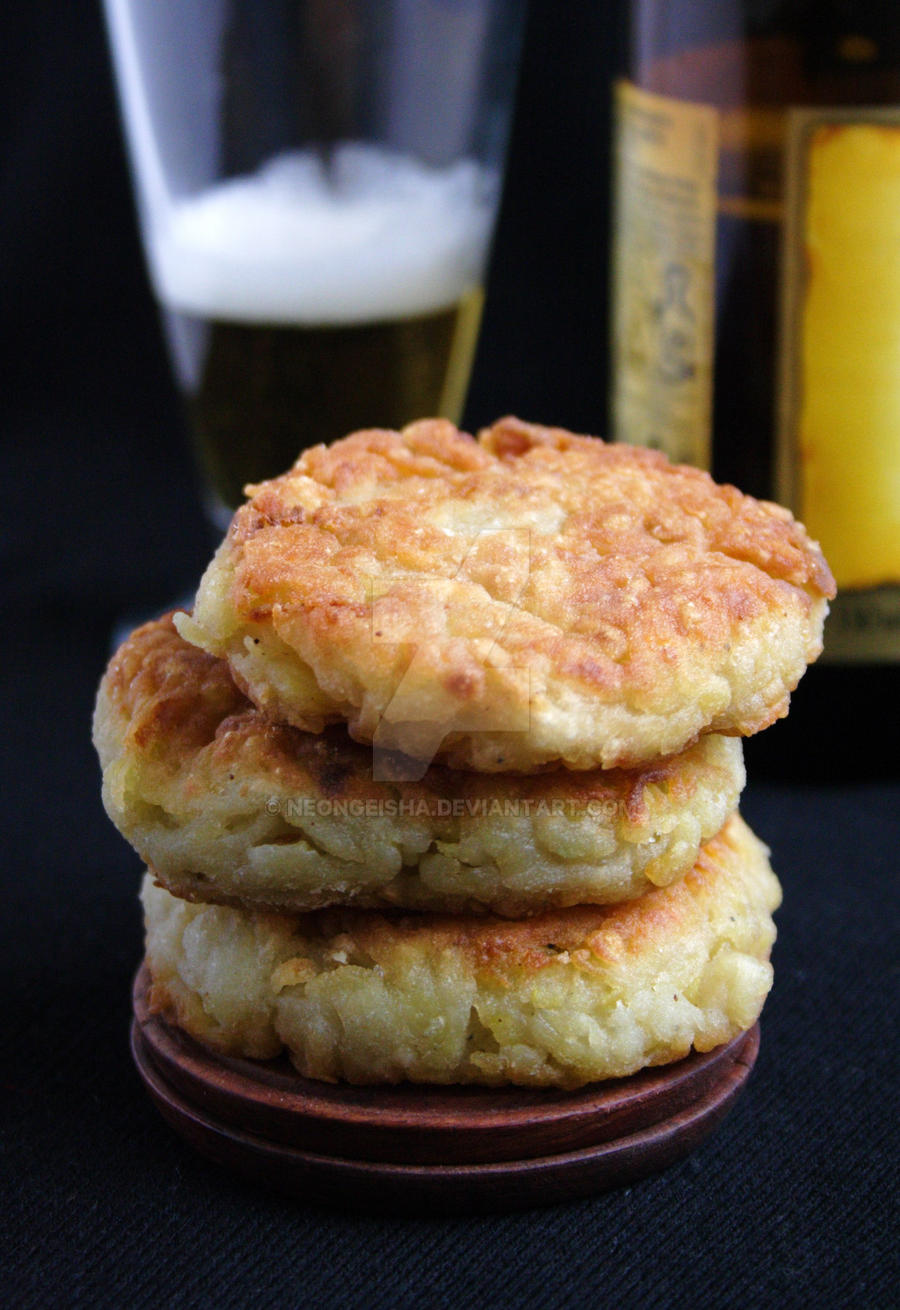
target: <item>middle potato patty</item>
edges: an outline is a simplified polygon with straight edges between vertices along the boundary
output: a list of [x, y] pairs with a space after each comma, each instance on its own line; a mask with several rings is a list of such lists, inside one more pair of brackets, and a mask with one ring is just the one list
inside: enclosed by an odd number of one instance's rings
[[168, 890], [179, 897], [268, 909], [306, 910], [337, 904], [520, 916], [583, 903], [615, 903], [668, 884], [693, 866], [701, 844], [713, 836], [736, 807], [744, 780], [741, 743], [735, 738], [707, 735], [685, 751], [641, 769], [485, 776], [432, 765], [420, 782], [373, 779], [373, 755], [339, 728], [317, 735], [268, 721], [234, 685], [226, 664], [182, 640], [167, 616], [138, 628], [114, 656], [100, 686], [93, 730], [103, 769], [103, 796], [110, 817]]

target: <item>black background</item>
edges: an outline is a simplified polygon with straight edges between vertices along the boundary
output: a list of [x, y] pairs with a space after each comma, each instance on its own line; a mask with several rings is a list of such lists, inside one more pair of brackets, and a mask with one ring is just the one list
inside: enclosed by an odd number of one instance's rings
[[[891, 779], [826, 784], [756, 775], [748, 788], [743, 812], [768, 843], [786, 891], [775, 955], [776, 987], [764, 1013], [762, 1052], [747, 1091], [721, 1130], [689, 1160], [656, 1179], [578, 1204], [492, 1217], [398, 1219], [322, 1209], [255, 1191], [190, 1154], [164, 1126], [147, 1099], [127, 1053], [130, 981], [141, 954], [137, 861], [103, 816], [89, 727], [93, 696], [115, 623], [159, 606], [194, 583], [211, 550], [141, 259], [98, 9], [79, 0], [4, 7], [0, 174], [0, 357], [4, 742], [2, 800], [6, 832], [2, 881], [3, 1296], [11, 1306], [571, 1306], [894, 1305], [896, 1278], [888, 1230], [896, 1165], [895, 944], [899, 787]], [[468, 419], [474, 425], [506, 412], [598, 433], [604, 429], [609, 68], [613, 13], [608, 5], [543, 1], [532, 5], [511, 163]], [[878, 730], [896, 730], [893, 701]]]

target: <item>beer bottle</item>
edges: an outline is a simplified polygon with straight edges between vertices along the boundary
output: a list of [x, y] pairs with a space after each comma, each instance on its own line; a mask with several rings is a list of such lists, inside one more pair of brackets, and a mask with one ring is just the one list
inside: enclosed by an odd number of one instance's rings
[[821, 543], [840, 591], [826, 625], [825, 653], [794, 695], [790, 720], [747, 746], [765, 768], [794, 775], [897, 772], [892, 736], [900, 645], [900, 6], [856, 0], [630, 0], [624, 13], [615, 107], [611, 432], [619, 440], [658, 446], [676, 460], [699, 464], [745, 492], [786, 503]]

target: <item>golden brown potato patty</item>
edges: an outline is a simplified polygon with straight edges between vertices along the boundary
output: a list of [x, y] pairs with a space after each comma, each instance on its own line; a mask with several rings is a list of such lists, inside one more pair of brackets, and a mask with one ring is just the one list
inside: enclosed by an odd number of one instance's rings
[[710, 1050], [754, 1024], [771, 984], [770, 950], [775, 934], [771, 916], [781, 894], [763, 846], [736, 815], [703, 849], [686, 877], [623, 905], [551, 911], [524, 921], [329, 909], [302, 916], [269, 915], [179, 900], [146, 878], [143, 892], [152, 1006], [209, 1047], [232, 1054], [266, 1059], [286, 1050], [300, 1072], [314, 1078], [365, 1083], [419, 1081], [572, 1087], [679, 1059], [691, 1049]]
[[681, 750], [704, 731], [747, 736], [786, 713], [790, 692], [821, 647], [821, 630], [834, 583], [818, 547], [785, 509], [755, 500], [693, 468], [671, 465], [662, 454], [505, 419], [474, 439], [443, 420], [425, 420], [398, 432], [371, 429], [305, 452], [286, 474], [251, 489], [199, 587], [193, 618], [178, 619], [183, 636], [229, 662], [238, 682], [269, 717], [313, 732], [342, 719], [353, 736], [415, 757], [482, 771], [528, 771], [558, 762], [574, 769], [628, 767]]
[[677, 756], [634, 770], [569, 772], [564, 769], [537, 775], [484, 775], [433, 765], [419, 782], [373, 778], [373, 753], [338, 726], [318, 735], [270, 722], [235, 687], [226, 664], [182, 640], [168, 615], [133, 632], [114, 657], [100, 685], [95, 716], [95, 737], [103, 768], [103, 799], [112, 820], [175, 896], [269, 908], [304, 910], [335, 903], [521, 915], [556, 905], [614, 902], [670, 882], [694, 864], [701, 842], [715, 835], [735, 807], [744, 781], [741, 742], [709, 734]]

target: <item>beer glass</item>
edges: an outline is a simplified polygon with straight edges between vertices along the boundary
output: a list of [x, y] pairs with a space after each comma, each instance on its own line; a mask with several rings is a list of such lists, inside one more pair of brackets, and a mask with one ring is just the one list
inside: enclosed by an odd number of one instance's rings
[[524, 8], [518, 0], [105, 0], [106, 19], [147, 261], [178, 383], [183, 392], [212, 517], [225, 523], [247, 484], [290, 467], [301, 449], [363, 427], [396, 427], [423, 416], [461, 417], [478, 330], [485, 272], [499, 199]]

